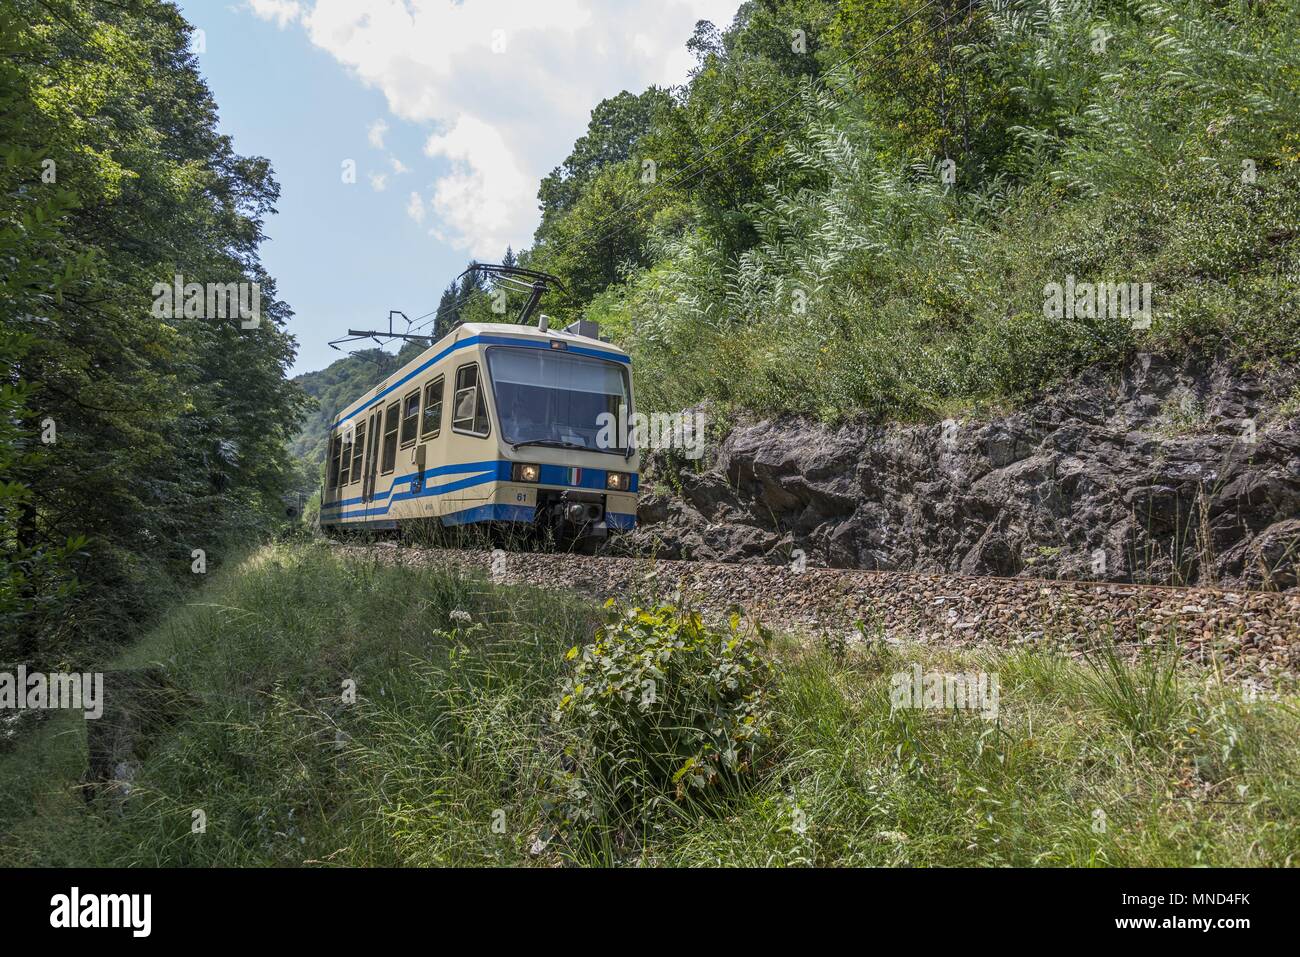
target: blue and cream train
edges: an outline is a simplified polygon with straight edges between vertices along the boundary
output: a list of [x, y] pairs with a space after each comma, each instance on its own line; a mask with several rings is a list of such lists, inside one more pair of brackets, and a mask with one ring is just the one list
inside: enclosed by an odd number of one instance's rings
[[626, 422], [632, 413], [631, 359], [626, 352], [601, 339], [592, 323], [577, 323], [563, 330], [550, 330], [544, 320], [539, 326], [468, 323], [458, 327], [340, 412], [331, 424], [320, 520], [324, 528], [394, 529], [411, 522], [433, 519], [445, 526], [503, 523], [553, 529], [568, 539], [597, 537], [636, 526], [639, 454], [605, 427], [610, 421]]

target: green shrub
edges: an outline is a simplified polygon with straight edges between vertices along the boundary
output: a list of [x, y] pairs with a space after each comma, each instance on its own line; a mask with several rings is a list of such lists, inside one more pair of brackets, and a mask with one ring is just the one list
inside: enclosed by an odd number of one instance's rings
[[733, 615], [727, 629], [709, 628], [697, 614], [667, 605], [624, 610], [609, 602], [610, 619], [597, 631], [595, 642], [568, 650], [573, 672], [566, 677], [553, 720], [564, 741], [564, 767], [558, 774], [563, 793], [559, 805], [569, 824], [614, 825], [648, 821], [658, 813], [687, 802], [707, 801], [748, 779], [774, 737], [768, 695], [772, 680], [772, 667], [762, 655], [763, 640], [741, 626], [740, 616]]

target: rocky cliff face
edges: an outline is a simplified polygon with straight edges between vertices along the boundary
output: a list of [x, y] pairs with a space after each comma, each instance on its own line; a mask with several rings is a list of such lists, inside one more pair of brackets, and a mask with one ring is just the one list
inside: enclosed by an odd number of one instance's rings
[[672, 463], [663, 452], [651, 456], [637, 530], [618, 546], [675, 557], [987, 575], [1295, 588], [1300, 557], [1300, 405], [1296, 371], [1252, 373], [1215, 360], [1170, 361], [1141, 355], [1125, 368], [1092, 369], [1074, 382], [1004, 417], [921, 426], [826, 425], [797, 418], [740, 423], [699, 463]]

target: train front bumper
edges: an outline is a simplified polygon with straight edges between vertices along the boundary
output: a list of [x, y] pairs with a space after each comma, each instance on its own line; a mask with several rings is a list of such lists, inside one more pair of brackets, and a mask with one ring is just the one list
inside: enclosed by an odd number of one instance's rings
[[502, 483], [496, 490], [492, 504], [499, 506], [493, 510], [507, 520], [531, 522], [541, 524], [563, 524], [575, 527], [584, 527], [597, 534], [607, 531], [627, 531], [636, 527], [637, 494], [633, 492], [596, 491], [589, 489], [544, 484]]

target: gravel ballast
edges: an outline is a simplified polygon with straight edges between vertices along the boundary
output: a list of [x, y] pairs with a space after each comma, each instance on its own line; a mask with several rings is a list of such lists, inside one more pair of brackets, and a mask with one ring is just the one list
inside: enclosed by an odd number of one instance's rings
[[1245, 681], [1262, 689], [1292, 689], [1300, 672], [1300, 594], [1103, 583], [850, 570], [645, 559], [546, 553], [381, 546], [339, 545], [347, 553], [392, 564], [431, 564], [479, 571], [497, 583], [563, 588], [598, 598], [678, 600], [711, 615], [738, 608], [770, 627], [808, 635], [857, 632], [857, 621], [889, 640], [958, 647], [1019, 647], [1047, 642], [1078, 652], [1090, 642], [1107, 638], [1126, 646], [1178, 639], [1188, 659], [1217, 667], [1226, 679]]

